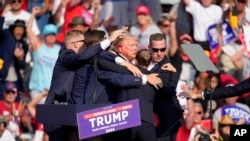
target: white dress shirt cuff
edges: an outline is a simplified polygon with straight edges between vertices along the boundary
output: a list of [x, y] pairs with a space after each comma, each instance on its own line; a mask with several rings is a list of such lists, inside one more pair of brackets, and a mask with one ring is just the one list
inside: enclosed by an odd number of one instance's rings
[[147, 83], [147, 76], [143, 74], [142, 77], [142, 85], [146, 85]]
[[106, 50], [111, 44], [109, 40], [107, 39], [106, 39], [100, 42], [101, 49], [102, 48], [104, 50]]
[[116, 57], [115, 58], [115, 62], [116, 64], [120, 64], [124, 61], [126, 61], [124, 59], [119, 56], [118, 56]]
[[202, 91], [201, 96], [202, 94], [202, 99], [205, 100], [204, 93], [204, 91]]

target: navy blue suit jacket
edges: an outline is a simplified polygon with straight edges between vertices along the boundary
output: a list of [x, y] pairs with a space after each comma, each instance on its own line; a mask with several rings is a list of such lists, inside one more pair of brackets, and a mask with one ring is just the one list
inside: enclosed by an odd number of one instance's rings
[[212, 95], [212, 99], [219, 99], [231, 97], [238, 96], [244, 94], [248, 92], [250, 92], [250, 78], [249, 78], [245, 80], [240, 82], [234, 86], [223, 87], [216, 89], [212, 92], [210, 93], [206, 91], [204, 93], [204, 98], [205, 100], [209, 100], [210, 99], [210, 95]]
[[94, 57], [100, 52], [102, 51], [100, 44], [98, 44], [92, 47], [88, 47], [82, 52], [78, 54], [77, 54], [72, 50], [64, 48], [60, 49], [59, 56], [56, 62], [53, 72], [50, 90], [46, 100], [45, 104], [52, 104], [53, 100], [55, 99], [59, 101], [60, 102], [67, 102], [71, 94], [75, 72], [75, 70], [81, 66], [86, 64]]
[[[112, 58], [112, 56], [105, 56], [108, 58], [97, 59], [101, 57], [99, 57], [94, 59], [87, 64], [83, 66], [76, 71], [73, 86], [72, 94], [70, 99], [70, 103], [73, 104], [104, 104], [111, 103], [113, 100], [112, 96], [110, 96], [110, 91], [106, 89], [108, 88], [105, 86], [110, 85], [115, 85], [118, 87], [135, 87], [141, 84], [141, 78], [136, 77], [132, 75], [127, 75], [101, 69], [100, 69], [98, 64], [105, 64], [103, 63], [99, 63], [99, 60], [104, 61], [107, 59]], [[102, 53], [108, 51], [103, 51]]]
[[[126, 87], [118, 88], [114, 85], [108, 85], [107, 90], [110, 90], [114, 98], [114, 103], [117, 103], [135, 99], [139, 99], [140, 103], [140, 110], [142, 122], [143, 121], [153, 124], [154, 123], [153, 114], [153, 102], [156, 91], [156, 89], [152, 86], [148, 84], [144, 85], [143, 86], [141, 81], [140, 79], [140, 85], [136, 87]], [[102, 70], [106, 70], [115, 72], [123, 74], [127, 74], [132, 76], [132, 73], [124, 67], [116, 64], [112, 61], [107, 59], [101, 59], [97, 62], [99, 62], [99, 66]], [[143, 72], [141, 73], [147, 74], [150, 72], [145, 69], [141, 68], [139, 69]], [[139, 81], [135, 79], [134, 81]]]

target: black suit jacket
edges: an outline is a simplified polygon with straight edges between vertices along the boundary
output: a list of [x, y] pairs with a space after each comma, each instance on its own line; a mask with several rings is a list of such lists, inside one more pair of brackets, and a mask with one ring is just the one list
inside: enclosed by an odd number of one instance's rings
[[152, 68], [151, 72], [154, 73], [159, 73], [163, 83], [164, 87], [156, 93], [154, 103], [154, 110], [155, 112], [158, 116], [159, 122], [159, 126], [157, 132], [158, 132], [158, 136], [163, 136], [173, 134], [177, 132], [179, 128], [183, 123], [184, 119], [183, 118], [183, 111], [177, 99], [175, 90], [177, 85], [178, 79], [178, 74], [176, 73], [161, 70], [161, 66], [166, 63], [170, 62], [168, 58], [165, 57], [162, 61], [158, 63]]
[[210, 99], [210, 95], [212, 95], [212, 99], [219, 99], [231, 97], [238, 96], [244, 94], [248, 92], [250, 92], [250, 78], [249, 78], [245, 80], [241, 82], [240, 82], [234, 86], [223, 87], [216, 89], [212, 92], [210, 93], [206, 91], [204, 93], [204, 98], [205, 100], [209, 100]]
[[[153, 111], [153, 104], [154, 98], [156, 91], [156, 89], [152, 86], [148, 84], [144, 85], [139, 86], [141, 87], [131, 88], [124, 88], [119, 91], [118, 101], [116, 102], [122, 102], [131, 100], [135, 99], [139, 99], [140, 105], [140, 112], [142, 121], [148, 122], [149, 123], [154, 124]], [[139, 69], [143, 72], [142, 73], [146, 74], [150, 73], [146, 70], [141, 68]]]
[[[139, 99], [140, 103], [141, 120], [152, 124], [154, 123], [153, 114], [153, 102], [155, 93], [155, 89], [150, 85], [146, 84], [147, 85], [142, 85], [135, 87], [128, 87], [118, 88], [113, 85], [109, 85], [107, 88], [112, 94], [115, 98], [113, 102], [116, 103], [122, 102], [135, 99]], [[98, 63], [99, 68], [102, 69], [120, 73], [124, 74], [128, 74], [132, 75], [126, 68], [121, 66], [114, 63], [114, 61], [99, 58]], [[144, 74], [148, 74], [149, 72], [145, 69], [140, 68], [141, 70]], [[134, 80], [136, 81], [140, 81], [141, 84], [142, 82], [141, 78], [140, 80]]]

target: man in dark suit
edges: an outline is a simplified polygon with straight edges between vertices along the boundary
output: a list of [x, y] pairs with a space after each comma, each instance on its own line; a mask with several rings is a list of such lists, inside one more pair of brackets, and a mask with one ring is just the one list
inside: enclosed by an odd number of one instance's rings
[[[111, 34], [109, 38], [96, 45], [92, 47], [85, 48], [85, 51], [80, 52], [85, 42], [85, 38], [82, 32], [77, 30], [73, 30], [68, 32], [65, 36], [65, 47], [60, 50], [58, 60], [57, 58], [56, 64], [54, 68], [51, 85], [48, 95], [46, 99], [45, 104], [55, 104], [54, 100], [60, 103], [63, 102], [67, 102], [70, 97], [74, 78], [76, 69], [86, 64], [100, 52], [108, 48], [111, 42], [113, 42], [118, 36], [123, 35], [124, 29], [115, 31]], [[49, 135], [51, 141], [56, 140], [54, 141], [60, 140], [62, 141], [67, 140], [67, 131], [63, 131], [65, 130], [59, 126], [44, 124], [44, 129]]]
[[[173, 72], [168, 71], [162, 74], [165, 75], [160, 78], [164, 78], [162, 79], [163, 85], [169, 88], [169, 92], [162, 91], [158, 91], [155, 96], [154, 105], [154, 111], [158, 116], [159, 124], [157, 128], [157, 133], [159, 140], [163, 140], [174, 141], [176, 140], [176, 136], [179, 128], [183, 123], [184, 119], [183, 118], [183, 111], [177, 99], [175, 90], [177, 85], [178, 79], [178, 74]], [[149, 70], [154, 73], [160, 73], [164, 70], [162, 70], [162, 66], [165, 64], [170, 63], [169, 59], [166, 55], [166, 48], [167, 50], [165, 37], [163, 34], [159, 33], [155, 33], [150, 36], [149, 46], [149, 50], [152, 52], [153, 60], [151, 64], [149, 65], [148, 70]]]
[[59, 102], [67, 102], [70, 96], [72, 88], [75, 71], [78, 68], [86, 64], [100, 52], [108, 48], [111, 42], [113, 42], [118, 36], [122, 35], [125, 30], [126, 32], [125, 28], [120, 30], [114, 31], [109, 38], [110, 39], [103, 40], [101, 43], [97, 44], [92, 47], [87, 47], [84, 51], [80, 52], [84, 44], [85, 38], [82, 32], [78, 30], [73, 30], [68, 32], [65, 36], [65, 47], [60, 50], [58, 59], [54, 68], [52, 80], [50, 89], [45, 104], [52, 104], [53, 100], [57, 100]]
[[[161, 82], [159, 78], [156, 78], [156, 74], [151, 74], [145, 69], [141, 68], [142, 73], [145, 74], [141, 77], [147, 78], [147, 82], [152, 85], [145, 84], [138, 87], [122, 88], [117, 89], [117, 88], [109, 84], [106, 89], [114, 91], [116, 92], [111, 94], [118, 96], [114, 101], [116, 103], [122, 102], [134, 99], [139, 99], [142, 125], [137, 127], [127, 129], [110, 134], [111, 138], [106, 139], [112, 141], [155, 141], [157, 140], [155, 132], [153, 114], [153, 101], [155, 90], [154, 86], [158, 87]], [[116, 61], [117, 64], [114, 63], [116, 59], [113, 60], [113, 62], [104, 58], [98, 58], [98, 67], [102, 70], [111, 71], [126, 74], [131, 74], [131, 72], [124, 67], [118, 64], [125, 61], [130, 63], [134, 63], [137, 51], [137, 41], [135, 37], [130, 34], [125, 35], [114, 43], [114, 51], [117, 56], [121, 59], [122, 62]]]

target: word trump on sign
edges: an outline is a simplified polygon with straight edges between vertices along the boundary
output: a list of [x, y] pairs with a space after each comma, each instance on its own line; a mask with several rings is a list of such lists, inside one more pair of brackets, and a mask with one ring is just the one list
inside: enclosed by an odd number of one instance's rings
[[138, 99], [116, 104], [111, 105], [91, 110], [79, 113], [77, 113], [77, 120], [79, 136], [80, 140], [84, 139], [116, 131], [141, 125], [141, 121], [139, 105], [139, 100]]
[[246, 124], [250, 124], [250, 115], [249, 111], [247, 111], [244, 109], [240, 107], [236, 106], [228, 105], [226, 105], [222, 107], [222, 116], [227, 115], [229, 115], [234, 121], [238, 121], [239, 119], [244, 118], [246, 122]]
[[122, 112], [118, 112], [107, 114], [102, 116], [98, 116], [93, 118], [90, 118], [89, 121], [91, 123], [91, 127], [94, 128], [97, 126], [97, 127], [105, 125], [109, 125], [109, 124], [118, 122], [125, 121], [129, 114], [128, 111], [120, 111]]

